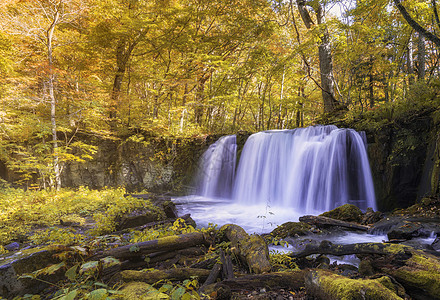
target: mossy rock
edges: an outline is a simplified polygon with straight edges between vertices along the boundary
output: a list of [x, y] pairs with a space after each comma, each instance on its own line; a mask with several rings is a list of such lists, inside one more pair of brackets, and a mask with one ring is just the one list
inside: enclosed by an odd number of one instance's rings
[[385, 276], [375, 279], [351, 279], [347, 277], [335, 274], [331, 272], [323, 270], [312, 270], [305, 277], [305, 283], [307, 294], [316, 297], [317, 299], [338, 300], [358, 300], [364, 299], [387, 300], [398, 300], [403, 298], [397, 294], [400, 290], [394, 285], [389, 277]]
[[322, 216], [343, 221], [361, 223], [362, 221], [363, 214], [361, 210], [356, 206], [351, 204], [345, 204], [332, 210], [324, 213], [319, 216]]
[[283, 224], [274, 229], [270, 234], [274, 237], [281, 238], [285, 238], [289, 236], [302, 236], [306, 235], [310, 233], [311, 225], [301, 222], [287, 222]]

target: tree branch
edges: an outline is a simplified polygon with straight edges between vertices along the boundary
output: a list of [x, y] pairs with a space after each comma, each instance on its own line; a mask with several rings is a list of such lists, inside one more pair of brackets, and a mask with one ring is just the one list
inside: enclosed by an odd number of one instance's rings
[[393, 0], [393, 1], [400, 12], [404, 18], [412, 28], [429, 40], [435, 44], [439, 49], [440, 47], [440, 38], [428, 31], [424, 28], [411, 17], [405, 7], [401, 4], [401, 0]]

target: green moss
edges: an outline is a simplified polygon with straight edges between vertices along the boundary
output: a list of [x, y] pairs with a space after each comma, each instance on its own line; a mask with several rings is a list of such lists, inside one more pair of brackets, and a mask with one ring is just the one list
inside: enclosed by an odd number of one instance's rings
[[354, 205], [350, 204], [345, 204], [330, 211], [326, 212], [320, 215], [322, 216], [343, 221], [360, 223], [362, 220], [363, 213], [362, 212], [359, 208]]
[[[323, 271], [318, 272], [319, 283], [325, 294], [331, 297], [332, 299], [347, 300], [361, 299], [392, 300], [402, 299], [401, 297], [397, 296], [393, 289], [389, 288], [392, 284], [388, 277], [383, 277], [376, 279], [351, 279], [346, 277]], [[383, 286], [382, 281], [387, 284]]]
[[406, 265], [396, 270], [389, 270], [390, 274], [394, 276], [398, 280], [404, 282], [405, 284], [415, 288], [423, 290], [430, 295], [437, 298], [440, 293], [440, 261], [436, 258], [425, 254], [421, 251], [412, 251], [413, 256], [406, 262]]
[[288, 222], [279, 226], [272, 231], [271, 234], [274, 237], [281, 238], [285, 238], [288, 236], [294, 236], [298, 235], [300, 236], [308, 234], [310, 229], [311, 229], [311, 225], [301, 222]]

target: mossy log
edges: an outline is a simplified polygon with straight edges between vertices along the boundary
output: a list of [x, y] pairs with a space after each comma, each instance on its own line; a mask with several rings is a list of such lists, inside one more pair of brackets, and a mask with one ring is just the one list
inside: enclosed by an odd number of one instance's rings
[[205, 269], [185, 268], [172, 268], [174, 269], [162, 270], [143, 270], [145, 271], [126, 270], [121, 272], [121, 277], [124, 282], [139, 281], [151, 284], [155, 283], [161, 280], [173, 280], [182, 281], [186, 279], [190, 279], [192, 277], [198, 277], [200, 281], [206, 280], [210, 273], [210, 271]]
[[424, 251], [415, 249], [411, 247], [397, 244], [375, 243], [364, 243], [344, 245], [335, 245], [324, 240], [319, 246], [307, 246], [305, 250], [298, 253], [290, 254], [294, 257], [299, 258], [314, 254], [327, 254], [339, 256], [352, 254], [363, 255], [376, 255], [371, 257], [371, 264], [376, 271], [388, 274], [395, 278], [398, 282], [404, 286], [408, 294], [418, 296], [422, 296], [428, 299], [440, 299], [440, 261], [438, 257]]
[[406, 248], [410, 249], [411, 247], [393, 244], [385, 243], [362, 243], [342, 245], [334, 244], [328, 241], [322, 241], [319, 246], [313, 245], [307, 245], [305, 249], [299, 252], [290, 254], [293, 257], [298, 258], [302, 258], [310, 255], [317, 254], [322, 254], [339, 256], [357, 254], [365, 254], [369, 255], [373, 254], [384, 255], [388, 255], [402, 251]]
[[194, 232], [192, 233], [184, 234], [165, 237], [154, 240], [132, 244], [110, 249], [104, 252], [103, 256], [112, 256], [119, 259], [127, 259], [137, 257], [148, 254], [156, 252], [160, 252], [171, 251], [182, 249], [204, 244], [205, 240], [204, 234], [199, 232]]
[[303, 216], [299, 218], [299, 221], [305, 223], [318, 226], [318, 227], [327, 226], [337, 226], [355, 230], [359, 230], [366, 231], [369, 229], [369, 226], [361, 225], [356, 223], [344, 221], [339, 220], [330, 218], [323, 216], [316, 216], [306, 215], [308, 216]]
[[400, 300], [405, 296], [404, 292], [394, 285], [390, 278], [385, 276], [375, 279], [352, 279], [323, 270], [312, 270], [305, 275], [305, 285], [307, 294], [317, 299], [328, 300], [347, 300], [364, 299], [387, 300]]
[[248, 290], [252, 290], [264, 288], [271, 290], [278, 289], [285, 289], [294, 290], [299, 289], [304, 286], [304, 279], [305, 271], [301, 270], [296, 271], [291, 271], [275, 272], [263, 274], [256, 274], [248, 275], [241, 277], [221, 281], [219, 284], [229, 287], [232, 291]]
[[235, 250], [236, 254], [249, 266], [250, 271], [258, 274], [270, 271], [271, 267], [269, 260], [269, 253], [267, 245], [264, 239], [258, 235], [248, 235], [242, 227], [232, 224], [227, 224], [220, 228], [219, 234], [224, 235], [231, 243], [231, 248]]

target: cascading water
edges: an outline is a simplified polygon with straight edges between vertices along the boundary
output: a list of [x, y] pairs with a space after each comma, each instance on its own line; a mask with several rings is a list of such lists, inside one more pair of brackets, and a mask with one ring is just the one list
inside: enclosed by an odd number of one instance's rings
[[236, 159], [236, 135], [229, 135], [221, 138], [215, 143], [211, 145], [203, 155], [200, 162], [199, 169], [197, 190], [196, 190], [197, 194], [206, 197], [213, 197], [230, 198], [235, 175]]
[[196, 195], [177, 200], [181, 205], [181, 213], [191, 213], [193, 218], [201, 225], [206, 225], [211, 222], [218, 224], [233, 223], [243, 226], [247, 231], [267, 230], [264, 226], [274, 226], [285, 222], [298, 220], [299, 216], [305, 214], [315, 214], [332, 209], [346, 203], [353, 203], [363, 210], [369, 207], [376, 209], [374, 190], [366, 150], [365, 137], [350, 129], [339, 129], [335, 126], [316, 126], [291, 130], [277, 130], [261, 132], [251, 135], [245, 143], [236, 172], [236, 136], [226, 136], [210, 146], [201, 159]]
[[339, 129], [335, 126], [316, 126], [302, 129], [259, 132], [249, 137], [243, 149], [234, 186], [233, 197], [234, 201], [246, 204], [267, 203], [271, 205], [280, 205], [293, 208], [298, 212], [307, 213], [322, 212], [347, 203], [354, 204], [364, 210], [369, 207], [376, 209], [374, 191], [364, 140], [356, 131], [349, 129]]

